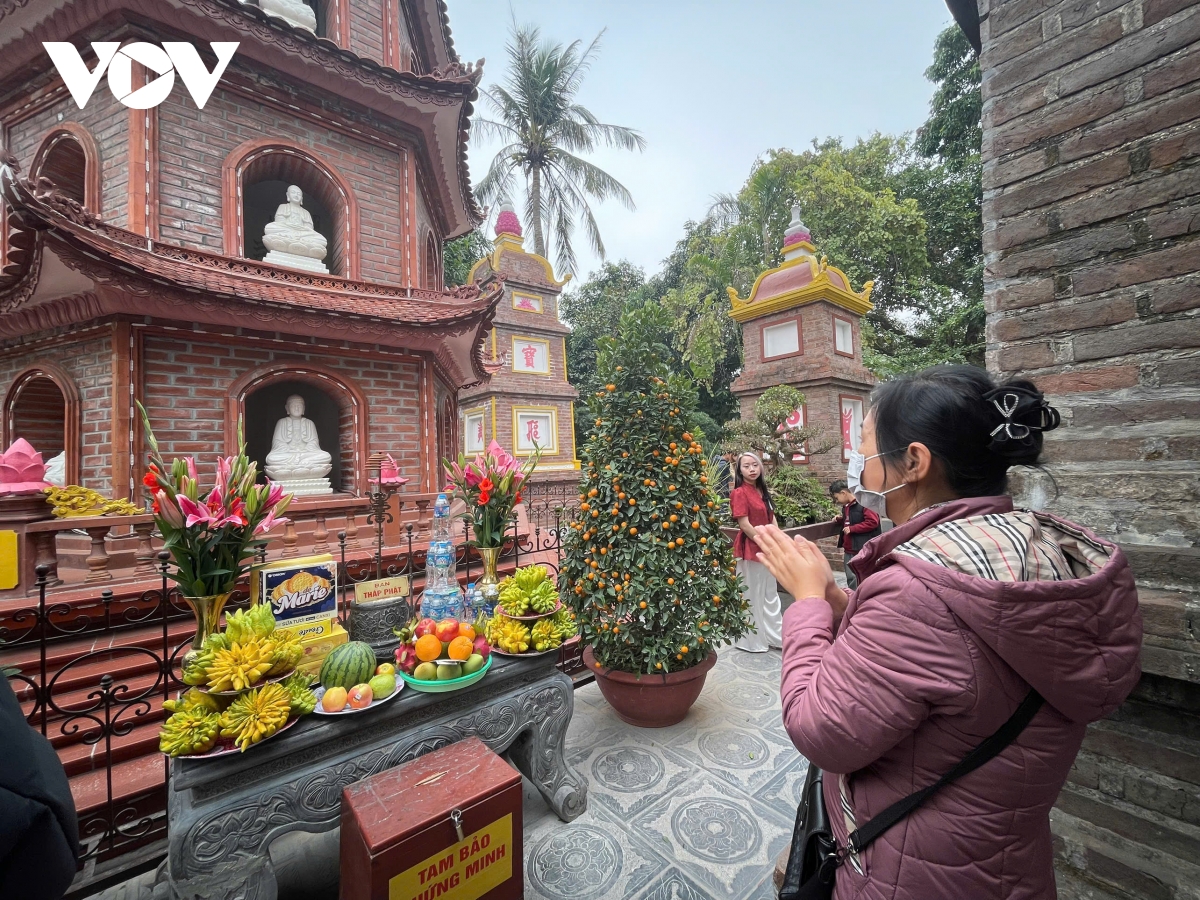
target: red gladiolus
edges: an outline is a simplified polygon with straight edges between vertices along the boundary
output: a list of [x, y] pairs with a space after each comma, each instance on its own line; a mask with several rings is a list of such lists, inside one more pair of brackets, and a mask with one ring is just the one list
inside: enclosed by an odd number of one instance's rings
[[514, 501], [514, 505], [522, 503], [522, 497], [519, 491], [515, 493]]
[[160, 505], [158, 500], [154, 500], [152, 504], [152, 509], [153, 513], [158, 514], [161, 512]]
[[152, 489], [158, 488], [157, 472], [151, 466], [151, 470], [146, 473], [143, 478], [142, 481], [145, 487]]
[[486, 494], [490, 492], [494, 489], [494, 485], [489, 478], [484, 478], [479, 484], [478, 486], [481, 492]]
[[479, 494], [478, 501], [478, 505], [483, 506], [487, 505], [490, 499], [490, 495], [485, 491], [484, 491]]

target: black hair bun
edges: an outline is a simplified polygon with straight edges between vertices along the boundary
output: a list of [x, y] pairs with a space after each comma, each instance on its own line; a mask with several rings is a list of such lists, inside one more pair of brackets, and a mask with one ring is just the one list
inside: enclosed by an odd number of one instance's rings
[[1046, 401], [1044, 396], [1033, 383], [1025, 380], [1016, 380], [1004, 384], [984, 394], [983, 399], [988, 404], [994, 426], [990, 432], [989, 450], [1011, 465], [1035, 465], [1041, 452], [1044, 432], [1057, 428], [1061, 421], [1060, 413]]

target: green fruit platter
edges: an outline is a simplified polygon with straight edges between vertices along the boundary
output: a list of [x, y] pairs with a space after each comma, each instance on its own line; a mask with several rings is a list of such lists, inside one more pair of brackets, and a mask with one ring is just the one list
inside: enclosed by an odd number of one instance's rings
[[390, 663], [378, 664], [373, 649], [364, 642], [352, 641], [332, 649], [323, 661], [319, 676], [320, 685], [314, 690], [317, 701], [315, 712], [320, 715], [346, 715], [368, 711], [396, 697], [405, 684], [396, 680], [396, 667]]
[[303, 654], [299, 639], [289, 631], [277, 631], [270, 605], [262, 604], [227, 615], [225, 631], [209, 635], [197, 654], [184, 662], [181, 679], [190, 688], [177, 699], [164, 701], [163, 708], [169, 714], [160, 731], [160, 750], [166, 755], [179, 758], [207, 758], [244, 751], [284, 731], [301, 716], [312, 712], [316, 704], [308, 676], [293, 671]]
[[402, 676], [404, 683], [419, 691], [430, 693], [448, 692], [469, 686], [482, 678], [490, 667], [492, 647], [481, 631], [488, 620], [482, 614], [474, 624], [448, 617], [439, 621], [428, 618], [417, 620], [395, 631], [402, 643], [395, 652], [397, 673]]
[[[458, 677], [444, 679], [440, 678], [428, 679], [419, 678], [401, 671], [399, 673], [404, 682], [416, 691], [428, 693], [439, 693], [455, 691], [469, 686], [481, 680], [490, 669], [493, 658], [489, 655], [483, 662], [481, 667], [475, 671]], [[437, 669], [442, 670], [450, 669], [450, 665], [439, 665]], [[438, 665], [434, 662], [425, 665]]]
[[538, 656], [558, 651], [562, 644], [577, 634], [577, 627], [572, 612], [559, 601], [557, 589], [543, 565], [532, 565], [517, 570], [500, 584], [500, 593], [495, 615], [483, 625], [483, 633], [496, 653], [506, 656]]

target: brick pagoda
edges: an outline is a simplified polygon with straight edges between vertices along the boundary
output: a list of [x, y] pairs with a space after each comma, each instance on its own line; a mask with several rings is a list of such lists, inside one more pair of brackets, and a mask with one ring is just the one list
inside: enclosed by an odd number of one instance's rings
[[505, 205], [497, 217], [494, 252], [478, 262], [470, 274], [470, 282], [485, 288], [498, 278], [504, 287], [488, 345], [497, 370], [486, 382], [460, 391], [462, 448], [469, 455], [482, 450], [492, 438], [521, 456], [530, 454], [536, 444], [544, 450], [537, 477], [538, 483], [576, 483], [579, 466], [574, 449], [573, 404], [579, 393], [568, 383], [565, 337], [570, 331], [558, 318], [558, 299], [568, 278], [558, 281], [548, 260], [524, 249], [521, 224], [511, 206]]
[[860, 292], [854, 291], [844, 273], [817, 256], [810, 233], [801, 220], [796, 206], [784, 240], [782, 264], [759, 275], [745, 300], [731, 287], [732, 317], [743, 325], [744, 370], [730, 386], [740, 402], [742, 417], [750, 417], [756, 400], [767, 388], [787, 384], [804, 392], [806, 402], [789, 421], [794, 427], [820, 426], [824, 434], [841, 436], [841, 451], [798, 456], [794, 462], [810, 467], [812, 475], [825, 484], [844, 476], [850, 451], [857, 448], [869, 393], [876, 380], [862, 363], [861, 318], [873, 308], [869, 300], [872, 284], [868, 281]]
[[[165, 457], [195, 454], [203, 469], [234, 448], [239, 426], [245, 429], [250, 455], [262, 463], [287, 396], [299, 393], [332, 461], [334, 497], [363, 494], [371, 452], [393, 454], [412, 492], [433, 491], [439, 484], [437, 461], [456, 445], [457, 391], [488, 376], [482, 348], [501, 294], [497, 285], [442, 290], [441, 246], [479, 223], [466, 169], [466, 140], [481, 70], [458, 61], [440, 0], [323, 1], [312, 29], [238, 0], [43, 0], [0, 3], [0, 112], [6, 156], [0, 175], [7, 220], [0, 277], [0, 385], [4, 391], [3, 444], [26, 435], [47, 458], [65, 450], [66, 481], [139, 502], [144, 448], [132, 401], [147, 405]], [[43, 41], [71, 42], [94, 68], [90, 41], [159, 42], [188, 40], [213, 68], [208, 42], [237, 41], [239, 49], [202, 109], [179, 80], [164, 102], [152, 109], [130, 109], [116, 100], [103, 80], [81, 110], [41, 46]], [[328, 241], [327, 274], [265, 263], [262, 235], [290, 185], [299, 186], [314, 227]], [[157, 77], [135, 62], [134, 88]]]

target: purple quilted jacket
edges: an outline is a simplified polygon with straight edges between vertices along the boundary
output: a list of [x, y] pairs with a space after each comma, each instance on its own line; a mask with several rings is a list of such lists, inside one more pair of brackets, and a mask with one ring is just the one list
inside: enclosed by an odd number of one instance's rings
[[802, 755], [827, 772], [824, 795], [839, 845], [846, 844], [848, 832], [902, 797], [935, 781], [1012, 714], [1032, 685], [1047, 701], [1017, 741], [984, 766], [947, 787], [838, 870], [835, 900], [1045, 900], [1056, 897], [1049, 814], [1080, 747], [1087, 724], [1114, 711], [1140, 677], [1141, 619], [1133, 577], [1121, 549], [1066, 521], [1039, 513], [1014, 511], [1009, 497], [960, 499], [934, 508], [870, 541], [853, 563], [861, 582], [836, 630], [829, 606], [821, 599], [798, 599], [784, 615], [782, 701], [785, 727]]

